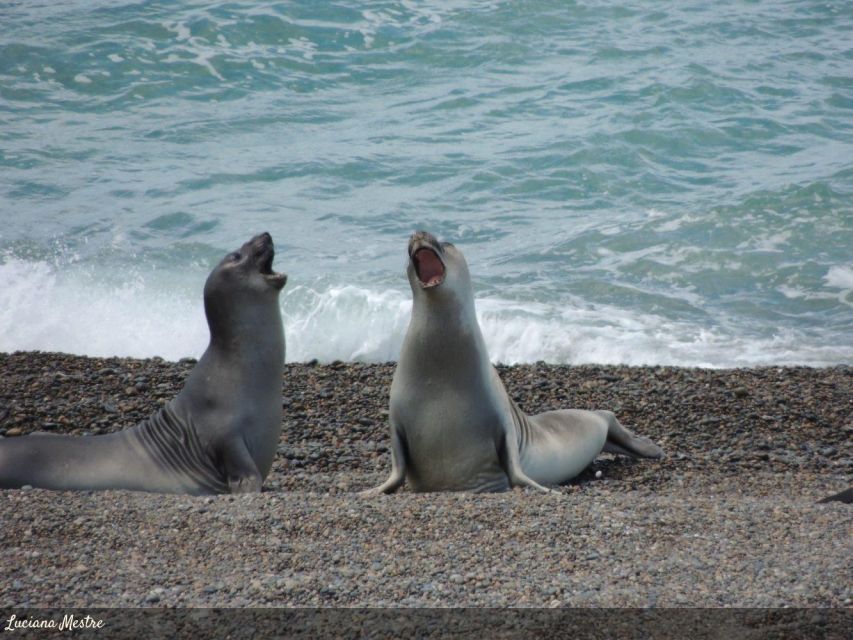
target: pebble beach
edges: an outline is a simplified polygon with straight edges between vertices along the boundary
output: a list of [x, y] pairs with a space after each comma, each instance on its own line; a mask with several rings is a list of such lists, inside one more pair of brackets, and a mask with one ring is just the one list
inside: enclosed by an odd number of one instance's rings
[[[662, 461], [634, 460], [605, 454], [556, 497], [519, 489], [501, 494], [416, 494], [406, 490], [371, 500], [356, 494], [384, 480], [389, 470], [387, 403], [394, 364], [288, 363], [282, 382], [284, 421], [276, 462], [261, 495], [194, 497], [110, 491], [73, 493], [29, 489], [0, 491], [0, 607], [850, 607], [853, 596], [853, 508], [841, 503], [818, 504], [818, 500], [849, 486], [853, 467], [853, 367], [779, 367], [723, 370], [656, 367], [524, 365], [497, 367], [508, 391], [528, 414], [564, 407], [611, 409], [625, 425], [660, 444], [667, 454]], [[84, 357], [53, 353], [0, 353], [0, 435], [9, 439], [40, 431], [89, 437], [134, 425], [178, 392], [195, 361]]]

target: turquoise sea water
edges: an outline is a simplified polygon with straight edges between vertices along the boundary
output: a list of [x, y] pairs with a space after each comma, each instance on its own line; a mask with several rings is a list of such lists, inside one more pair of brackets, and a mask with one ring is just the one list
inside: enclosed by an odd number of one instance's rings
[[200, 289], [212, 264], [255, 232], [269, 230], [278, 245], [277, 267], [291, 276], [282, 299], [290, 360], [394, 360], [408, 320], [410, 297], [404, 271], [407, 236], [422, 227], [463, 248], [475, 279], [480, 318], [493, 360], [730, 366], [797, 363], [823, 365], [853, 362], [853, 2], [643, 2], [491, 1], [113, 2], [24, 0], [0, 5], [0, 350], [37, 349], [100, 355], [196, 357], [207, 343]]

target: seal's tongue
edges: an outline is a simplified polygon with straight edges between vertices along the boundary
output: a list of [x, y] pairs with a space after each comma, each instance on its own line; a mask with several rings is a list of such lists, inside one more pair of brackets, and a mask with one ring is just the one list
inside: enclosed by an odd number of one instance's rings
[[444, 266], [434, 251], [428, 248], [421, 248], [414, 255], [415, 266], [419, 280], [426, 286], [434, 286], [441, 282], [444, 275]]

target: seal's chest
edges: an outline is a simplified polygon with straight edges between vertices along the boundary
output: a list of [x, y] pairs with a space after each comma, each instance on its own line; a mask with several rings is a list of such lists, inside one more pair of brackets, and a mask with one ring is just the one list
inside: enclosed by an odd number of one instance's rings
[[473, 460], [482, 461], [497, 456], [495, 443], [499, 440], [500, 426], [498, 417], [480, 403], [470, 402], [470, 398], [438, 396], [429, 402], [424, 402], [412, 413], [409, 421], [403, 425], [410, 452], [414, 457], [423, 456], [441, 465], [464, 465]]
[[415, 491], [435, 491], [450, 490], [485, 491], [500, 490], [507, 487], [506, 475], [501, 469], [496, 436], [497, 427], [495, 423], [485, 419], [484, 413], [471, 410], [452, 412], [445, 406], [435, 409], [429, 422], [419, 420], [417, 424], [405, 430], [407, 450], [407, 472], [408, 480]]

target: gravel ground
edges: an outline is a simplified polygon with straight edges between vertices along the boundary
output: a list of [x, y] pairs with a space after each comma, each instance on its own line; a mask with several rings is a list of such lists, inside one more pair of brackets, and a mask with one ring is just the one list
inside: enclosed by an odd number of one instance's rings
[[[815, 504], [818, 499], [849, 486], [853, 464], [853, 368], [767, 368], [731, 370], [531, 365], [498, 368], [511, 395], [530, 413], [562, 407], [611, 409], [624, 424], [659, 443], [668, 454], [663, 461], [637, 461], [603, 455], [559, 496], [544, 496], [524, 490], [489, 495], [400, 493], [365, 501], [354, 494], [383, 480], [390, 468], [386, 419], [393, 364], [287, 364], [283, 381], [284, 425], [277, 460], [262, 494], [249, 496], [185, 497], [124, 492], [68, 493], [33, 490], [0, 491], [0, 607], [185, 606], [356, 606], [851, 607], [853, 511], [848, 504]], [[94, 435], [131, 426], [175, 394], [195, 362], [90, 358], [44, 353], [0, 354], [0, 436], [15, 437], [35, 431]]]

